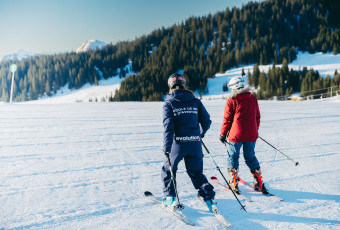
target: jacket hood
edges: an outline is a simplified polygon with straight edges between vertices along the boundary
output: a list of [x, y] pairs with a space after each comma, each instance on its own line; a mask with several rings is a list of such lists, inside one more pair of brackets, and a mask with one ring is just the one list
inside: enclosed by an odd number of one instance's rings
[[169, 94], [166, 98], [166, 101], [170, 101], [173, 100], [181, 102], [187, 102], [191, 101], [196, 98], [195, 97], [193, 93], [191, 91], [187, 90], [183, 90], [177, 89], [179, 90], [175, 90]]
[[231, 99], [231, 98], [235, 98], [239, 95], [243, 94], [245, 95], [242, 95], [242, 99], [243, 97], [245, 98], [249, 98], [250, 96], [250, 90], [249, 86], [247, 86], [245, 87], [237, 90], [233, 90], [229, 96], [228, 98]]

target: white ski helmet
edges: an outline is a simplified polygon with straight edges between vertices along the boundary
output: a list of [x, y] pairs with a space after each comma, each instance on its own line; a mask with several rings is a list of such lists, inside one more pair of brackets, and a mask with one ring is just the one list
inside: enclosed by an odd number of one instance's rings
[[241, 88], [244, 88], [245, 86], [245, 85], [243, 77], [237, 76], [238, 77], [234, 77], [229, 81], [228, 86], [231, 90], [237, 90]]

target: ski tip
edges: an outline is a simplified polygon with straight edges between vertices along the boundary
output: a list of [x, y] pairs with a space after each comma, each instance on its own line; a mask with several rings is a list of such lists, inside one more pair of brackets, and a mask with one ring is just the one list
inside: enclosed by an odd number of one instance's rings
[[214, 176], [213, 176], [209, 179], [213, 180], [217, 180], [218, 179]]
[[239, 177], [239, 182], [243, 184], [247, 184], [248, 183]]
[[147, 191], [145, 191], [144, 194], [146, 196], [151, 196], [153, 194], [151, 192]]

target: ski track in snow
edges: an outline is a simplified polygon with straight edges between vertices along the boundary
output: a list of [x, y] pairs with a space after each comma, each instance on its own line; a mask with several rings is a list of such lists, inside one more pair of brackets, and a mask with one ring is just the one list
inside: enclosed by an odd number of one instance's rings
[[[148, 189], [158, 197], [162, 197], [160, 171], [165, 159], [161, 151], [163, 139], [162, 102], [146, 103], [131, 102], [127, 103], [85, 103], [44, 105], [28, 104], [0, 104], [0, 111], [0, 214], [0, 228], [7, 229], [221, 229], [217, 222], [196, 197], [196, 192], [185, 170], [184, 163], [180, 163], [177, 177], [180, 199], [185, 204], [184, 214], [198, 226], [192, 227], [186, 226], [143, 197], [143, 192]], [[268, 199], [262, 195], [253, 193], [241, 185], [242, 193], [256, 202], [246, 204], [247, 213], [242, 210], [232, 194], [215, 185], [217, 202], [221, 212], [234, 225], [229, 229], [340, 229], [340, 150], [340, 101], [318, 100], [298, 102], [259, 101], [262, 118], [260, 136], [289, 156], [301, 164], [297, 167], [289, 160], [259, 139], [255, 148], [261, 165], [264, 179], [269, 190], [286, 200], [279, 203]], [[226, 165], [227, 161], [225, 148], [218, 140], [225, 100], [204, 100], [203, 102], [211, 116], [213, 123], [204, 140], [209, 150], [225, 175], [227, 175]], [[205, 153], [204, 164], [204, 172], [208, 178], [215, 176], [223, 180], [210, 158]], [[240, 161], [240, 174], [245, 181], [252, 181], [251, 175], [241, 156]]]

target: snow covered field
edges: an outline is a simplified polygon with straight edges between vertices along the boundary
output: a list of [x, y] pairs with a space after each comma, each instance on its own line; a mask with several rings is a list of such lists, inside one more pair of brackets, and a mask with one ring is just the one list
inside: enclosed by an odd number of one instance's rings
[[[142, 194], [148, 189], [158, 197], [162, 197], [160, 172], [164, 159], [161, 151], [162, 145], [162, 102], [154, 103], [83, 103], [43, 105], [39, 104], [0, 104], [0, 228], [7, 229], [220, 229], [220, 226], [196, 198], [196, 193], [185, 171], [183, 162], [179, 165], [178, 178], [179, 196], [186, 207], [182, 212], [195, 223], [196, 227], [188, 227], [144, 198]], [[253, 194], [243, 186], [240, 187], [244, 194], [256, 202], [246, 204], [247, 213], [240, 209], [239, 205], [231, 194], [216, 186], [216, 199], [222, 213], [233, 224], [232, 229], [340, 229], [340, 99], [296, 102], [259, 101], [262, 117], [260, 136], [301, 164], [297, 166], [259, 139], [256, 148], [262, 168], [264, 179], [269, 190], [286, 200], [279, 203], [257, 194]], [[203, 140], [225, 174], [227, 161], [225, 148], [218, 140], [225, 100], [203, 100], [214, 124]], [[215, 176], [222, 179], [208, 155], [203, 159], [206, 177]], [[251, 181], [251, 176], [241, 157], [240, 175], [244, 180]]]
[[[73, 103], [77, 101], [86, 102], [90, 99], [106, 97], [119, 88], [121, 79], [116, 77], [99, 81], [99, 86], [87, 85], [78, 90], [69, 90], [66, 86], [53, 97], [30, 102], [9, 104], [5, 103], [0, 104], [0, 229], [220, 229], [220, 226], [197, 199], [196, 194], [182, 162], [177, 173], [179, 196], [186, 207], [183, 211], [186, 216], [195, 223], [196, 227], [188, 227], [144, 198], [142, 193], [147, 190], [162, 198], [160, 172], [164, 159], [162, 152], [162, 102], [144, 103]], [[260, 136], [301, 164], [297, 167], [289, 160], [259, 139], [256, 148], [261, 165], [265, 182], [269, 190], [280, 197], [285, 198], [284, 202], [278, 203], [258, 194], [254, 194], [241, 185], [242, 193], [256, 202], [246, 204], [247, 214], [242, 210], [233, 195], [216, 186], [216, 199], [222, 213], [233, 225], [230, 229], [340, 229], [340, 96], [329, 99], [299, 102], [283, 101], [259, 101], [262, 118]], [[241, 74], [242, 66], [228, 71], [208, 80], [209, 95], [203, 96], [203, 102], [211, 115], [213, 125], [203, 140], [226, 176], [226, 149], [218, 140], [222, 119], [224, 104], [222, 86], [231, 77]], [[290, 64], [288, 68], [299, 69], [305, 66], [319, 71], [321, 75], [333, 74], [336, 69], [340, 70], [340, 55], [299, 53], [297, 60]], [[206, 177], [216, 176], [223, 181], [210, 158], [206, 155], [204, 159]], [[240, 175], [244, 180], [251, 181], [251, 175], [241, 156]], [[265, 71], [272, 65], [260, 66], [261, 71]], [[242, 68], [252, 71], [253, 65]]]

